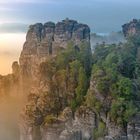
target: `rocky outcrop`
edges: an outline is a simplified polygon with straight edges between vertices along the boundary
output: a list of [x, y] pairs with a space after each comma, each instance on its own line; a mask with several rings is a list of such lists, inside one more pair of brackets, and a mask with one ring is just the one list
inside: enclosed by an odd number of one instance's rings
[[127, 128], [127, 132], [128, 140], [139, 140], [140, 138], [140, 114], [137, 114], [129, 123]]
[[[48, 22], [44, 24], [39, 23], [30, 26], [26, 37], [26, 41], [23, 48], [20, 58], [20, 79], [24, 94], [30, 92], [30, 95], [28, 97], [28, 102], [25, 107], [21, 115], [20, 128], [20, 140], [85, 140], [95, 140], [93, 139], [102, 140], [139, 140], [139, 116], [137, 117], [135, 116], [125, 128], [116, 124], [116, 123], [111, 120], [110, 115], [107, 111], [110, 106], [111, 106], [112, 98], [108, 96], [105, 98], [97, 89], [96, 79], [91, 78], [89, 90], [91, 94], [95, 99], [94, 101], [100, 101], [102, 104], [102, 106], [97, 102], [97, 109], [93, 107], [92, 109], [86, 104], [88, 103], [83, 103], [84, 105], [76, 108], [76, 110], [72, 111], [69, 104], [71, 100], [76, 98], [75, 91], [76, 84], [66, 83], [66, 78], [69, 83], [70, 79], [70, 66], [66, 67], [66, 69], [59, 71], [55, 74], [48, 80], [46, 76], [41, 74], [39, 70], [40, 65], [44, 64], [46, 70], [46, 63], [49, 59], [51, 62], [56, 61], [56, 56], [61, 52], [67, 49], [69, 42], [73, 42], [76, 51], [80, 52], [79, 45], [83, 42], [90, 42], [90, 30], [88, 26], [84, 24], [80, 24], [76, 21], [67, 19], [56, 24], [52, 22]], [[127, 24], [122, 27], [124, 27], [123, 31], [126, 36], [133, 35], [138, 33], [138, 21], [133, 20], [132, 25]], [[13, 73], [15, 73], [18, 68], [16, 63], [12, 66], [14, 66]], [[68, 84], [72, 84], [72, 89], [68, 89]], [[87, 52], [91, 52], [90, 46], [87, 50]], [[72, 63], [75, 58], [71, 58], [70, 60]], [[73, 83], [77, 80], [75, 75]], [[63, 78], [58, 77], [62, 74]], [[96, 110], [100, 108], [100, 112]], [[47, 65], [48, 67], [53, 65]], [[53, 71], [54, 66], [51, 70]], [[103, 74], [101, 70], [101, 75]]]
[[83, 40], [89, 42], [90, 40], [90, 30], [88, 26], [87, 25], [78, 23], [77, 21], [66, 19], [56, 24], [52, 22], [48, 22], [44, 24], [40, 23], [35, 24], [30, 26], [26, 37], [26, 41], [24, 44], [23, 49], [20, 56], [20, 62], [21, 80], [25, 90], [24, 93], [28, 91], [30, 84], [30, 87], [34, 85], [35, 87], [38, 86], [39, 73], [38, 68], [40, 64], [40, 63], [44, 62], [50, 57], [54, 57], [62, 50], [66, 48], [67, 48], [69, 42], [73, 42], [76, 45], [80, 44]]
[[[73, 139], [77, 140], [90, 139], [92, 134], [94, 120], [94, 113], [89, 110], [85, 108], [78, 109], [84, 112], [82, 114], [77, 111], [74, 115], [71, 110], [71, 109], [67, 107], [69, 103], [75, 95], [75, 91], [76, 83], [71, 86], [75, 86], [69, 91], [68, 86], [66, 88], [65, 78], [60, 81], [58, 81], [60, 71], [56, 74], [53, 75], [51, 80], [40, 72], [40, 66], [44, 70], [49, 59], [51, 63], [56, 60], [57, 55], [64, 50], [68, 49], [68, 45], [72, 42], [75, 51], [80, 52], [80, 45], [84, 42], [88, 43], [88, 45], [84, 52], [89, 60], [88, 64], [90, 61], [91, 52], [90, 45], [90, 30], [87, 25], [78, 23], [77, 21], [66, 19], [56, 24], [51, 22], [48, 22], [44, 24], [39, 23], [30, 26], [26, 37], [26, 41], [23, 47], [20, 58], [20, 77], [22, 84], [24, 94], [29, 93], [31, 94], [28, 97], [28, 102], [25, 107], [25, 109], [21, 115], [21, 122], [20, 126], [21, 136], [20, 140], [69, 140]], [[69, 67], [65, 70], [61, 71], [66, 78], [69, 78]], [[64, 81], [62, 87], [57, 86], [62, 82]], [[56, 116], [63, 112], [61, 116]], [[55, 114], [54, 115], [54, 111], [59, 113]], [[55, 84], [53, 88], [51, 84]], [[50, 115], [53, 114], [53, 116]], [[44, 121], [47, 120], [47, 122]]]
[[140, 20], [135, 19], [134, 18], [131, 22], [127, 23], [122, 26], [124, 35], [126, 36], [124, 37], [127, 37], [135, 35], [140, 35]]
[[[69, 107], [65, 108], [61, 115], [55, 121], [51, 122], [46, 122], [44, 126], [42, 127], [35, 127], [37, 126], [32, 127], [25, 127], [22, 125], [20, 130], [22, 131], [21, 136], [21, 140], [42, 140], [57, 140], [55, 139], [62, 140], [91, 140], [93, 135], [93, 131], [95, 127], [96, 117], [95, 113], [87, 107], [81, 106], [76, 112], [73, 117], [72, 111]], [[28, 130], [26, 129], [28, 128]], [[40, 136], [40, 139], [39, 138]]]
[[[95, 130], [98, 127], [99, 123], [99, 121], [102, 121], [105, 125], [105, 131], [104, 136], [97, 138], [97, 140], [131, 140], [139, 140], [140, 138], [140, 114], [138, 113], [132, 117], [129, 121], [129, 122], [125, 128], [123, 126], [119, 125], [113, 121], [111, 119], [110, 115], [107, 110], [108, 110], [111, 105], [111, 99], [107, 98], [104, 97], [97, 89], [96, 85], [96, 81], [92, 76], [90, 83], [89, 93], [87, 93], [92, 95], [88, 97], [95, 98], [94, 101], [98, 103], [101, 102], [102, 104], [102, 105], [100, 109], [101, 110], [97, 110], [96, 106], [92, 108], [95, 108], [93, 109], [96, 115], [96, 121]], [[93, 133], [93, 139], [95, 134], [96, 133]], [[138, 106], [140, 102], [137, 102]]]

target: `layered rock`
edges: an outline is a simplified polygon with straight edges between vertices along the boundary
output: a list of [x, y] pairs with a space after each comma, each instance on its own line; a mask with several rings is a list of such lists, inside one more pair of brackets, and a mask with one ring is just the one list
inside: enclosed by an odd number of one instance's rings
[[127, 132], [128, 140], [139, 140], [140, 138], [140, 114], [137, 114], [129, 123], [127, 128]]
[[77, 21], [66, 19], [56, 24], [52, 22], [48, 22], [44, 24], [40, 23], [35, 24], [30, 26], [26, 37], [26, 41], [24, 44], [23, 49], [20, 56], [20, 64], [21, 76], [21, 80], [26, 90], [25, 93], [27, 90], [29, 85], [33, 84], [34, 86], [38, 86], [39, 73], [38, 68], [40, 64], [40, 63], [44, 62], [50, 57], [54, 57], [62, 50], [66, 48], [69, 42], [73, 42], [76, 45], [80, 44], [83, 40], [89, 42], [90, 40], [90, 30], [88, 26], [87, 25], [78, 23]]
[[[25, 109], [21, 115], [21, 122], [20, 126], [21, 136], [20, 140], [53, 140], [60, 139], [58, 140], [84, 139], [90, 139], [92, 135], [92, 131], [95, 123], [94, 119], [94, 113], [87, 109], [83, 109], [83, 114], [81, 114], [77, 111], [74, 116], [70, 108], [65, 108], [74, 97], [75, 96], [74, 89], [77, 85], [75, 84], [72, 91], [68, 91], [65, 83], [62, 88], [66, 91], [60, 91], [56, 87], [52, 87], [52, 83], [55, 84], [59, 84], [57, 80], [57, 76], [55, 73], [52, 79], [50, 79], [41, 73], [40, 72], [40, 67], [46, 67], [47, 61], [51, 62], [56, 61], [56, 56], [62, 51], [67, 49], [68, 45], [72, 42], [75, 51], [80, 52], [80, 45], [85, 42], [89, 45], [85, 49], [85, 53], [89, 59], [91, 55], [90, 42], [90, 30], [87, 25], [78, 23], [77, 21], [66, 19], [56, 24], [51, 22], [48, 22], [44, 24], [38, 23], [34, 25], [31, 25], [27, 34], [26, 39], [20, 58], [20, 74], [23, 90], [24, 94], [31, 92], [28, 98], [28, 102], [25, 107]], [[46, 123], [41, 128], [41, 124], [45, 122], [45, 117], [49, 117], [52, 113], [56, 118], [48, 118], [56, 121], [51, 124]], [[66, 78], [69, 78], [69, 68], [66, 69], [67, 76]], [[63, 112], [61, 117], [57, 116], [62, 110]], [[58, 112], [57, 115], [52, 112]], [[66, 81], [64, 77], [64, 82]], [[55, 93], [57, 90], [57, 94]], [[55, 106], [56, 108], [52, 107]]]

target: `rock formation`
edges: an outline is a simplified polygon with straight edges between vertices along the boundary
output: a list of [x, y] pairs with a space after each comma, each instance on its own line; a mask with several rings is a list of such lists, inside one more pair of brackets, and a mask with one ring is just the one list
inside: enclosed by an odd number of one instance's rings
[[[95, 108], [91, 108], [86, 104], [79, 106], [74, 112], [70, 107], [70, 103], [72, 103], [73, 99], [77, 98], [74, 90], [76, 85], [72, 85], [72, 90], [67, 87], [67, 82], [63, 79], [67, 78], [66, 79], [70, 80], [70, 66], [66, 67], [66, 70], [63, 69], [63, 74], [64, 78], [60, 81], [55, 74], [48, 81], [46, 75], [40, 76], [42, 75], [39, 70], [39, 66], [43, 66], [43, 69], [54, 65], [53, 62], [58, 60], [57, 56], [62, 52], [67, 49], [69, 42], [73, 42], [73, 47], [76, 47], [78, 52], [82, 51], [81, 50], [80, 45], [83, 42], [90, 42], [90, 30], [88, 26], [84, 24], [80, 24], [73, 20], [66, 19], [61, 22], [58, 22], [57, 24], [50, 22], [45, 23], [44, 25], [40, 23], [30, 26], [22, 52], [20, 58], [21, 80], [24, 84], [24, 89], [30, 91], [30, 95], [28, 97], [28, 103], [25, 108], [21, 115], [21, 121], [20, 128], [21, 136], [20, 140], [84, 140], [92, 140], [96, 139], [107, 140], [139, 140], [139, 114], [133, 118], [125, 129], [121, 126], [115, 124], [115, 122], [111, 121], [110, 115], [106, 113], [106, 109], [110, 107], [111, 103], [111, 98], [105, 99], [103, 95], [97, 90], [96, 84], [96, 80], [91, 76], [89, 90], [92, 95], [104, 105], [98, 114]], [[135, 20], [129, 24], [125, 24], [123, 27], [123, 31], [126, 36], [134, 35], [139, 33], [139, 24], [137, 20]], [[88, 47], [84, 53], [90, 55], [91, 51], [90, 47]], [[51, 67], [52, 72], [56, 67]], [[52, 95], [52, 94], [57, 91], [57, 95]], [[49, 62], [49, 65], [46, 65], [46, 62]], [[51, 85], [48, 83], [51, 79]], [[74, 57], [71, 61], [76, 60]], [[57, 112], [55, 116], [53, 112]], [[58, 82], [61, 85], [57, 86]], [[87, 56], [88, 60], [91, 59]], [[55, 86], [58, 88], [56, 91]]]
[[[58, 84], [62, 82], [62, 81], [57, 82], [56, 74], [53, 75], [53, 78], [48, 80], [43, 74], [44, 72], [39, 72], [41, 66], [44, 71], [47, 67], [45, 66], [49, 60], [52, 62], [57, 60], [57, 56], [62, 52], [68, 49], [68, 46], [71, 42], [74, 50], [78, 53], [82, 51], [86, 54], [87, 60], [89, 59], [88, 63], [90, 64], [91, 50], [90, 45], [90, 30], [87, 25], [78, 23], [77, 21], [66, 19], [56, 24], [51, 22], [48, 22], [44, 24], [39, 23], [30, 26], [27, 34], [26, 41], [23, 48], [20, 58], [20, 64], [21, 80], [23, 87], [25, 90], [24, 95], [26, 92], [30, 92], [28, 99], [28, 103], [25, 108], [22, 114], [22, 118], [20, 127], [21, 133], [21, 140], [31, 140], [29, 139], [38, 140], [40, 139], [45, 140], [54, 140], [58, 139], [62, 140], [81, 139], [91, 138], [93, 128], [95, 123], [94, 119], [94, 113], [88, 109], [84, 108], [82, 109], [84, 114], [81, 114], [77, 111], [74, 116], [70, 108], [64, 108], [74, 99], [75, 93], [75, 86], [77, 86], [76, 82], [70, 90], [68, 85], [66, 90], [64, 85], [60, 92], [52, 84], [54, 83]], [[47, 123], [42, 127], [40, 126], [44, 120], [45, 116], [51, 120], [55, 120], [52, 125]], [[60, 111], [64, 111], [63, 112], [61, 117], [50, 116], [56, 109], [60, 116]], [[68, 72], [71, 70], [67, 66], [66, 70], [61, 70], [66, 72], [66, 79], [70, 77]], [[81, 48], [80, 45], [83, 43], [87, 43], [89, 45], [85, 48]], [[51, 92], [58, 92], [56, 96], [50, 94], [54, 94]], [[54, 101], [55, 108], [51, 107]], [[91, 65], [89, 65], [84, 69], [86, 69]], [[50, 80], [52, 81], [50, 86]]]
[[135, 19], [134, 18], [131, 22], [127, 23], [122, 26], [124, 35], [126, 36], [124, 37], [127, 37], [135, 35], [139, 35], [140, 33], [140, 20]]
[[42, 23], [38, 23], [29, 27], [29, 30], [26, 37], [26, 41], [24, 44], [22, 52], [21, 51], [20, 62], [21, 78], [25, 87], [25, 88], [27, 92], [28, 86], [28, 85], [33, 84], [35, 85], [33, 86], [37, 86], [39, 79], [38, 74], [39, 76], [38, 68], [41, 63], [46, 61], [49, 57], [54, 57], [62, 50], [66, 48], [67, 48], [68, 43], [72, 41], [75, 45], [79, 45], [82, 41], [86, 41], [89, 42], [90, 40], [90, 30], [88, 26], [87, 25], [78, 23], [77, 21], [66, 19], [56, 24], [52, 22], [48, 22], [43, 25]]
[[[9, 94], [11, 90], [18, 94], [21, 90], [26, 97], [27, 95], [27, 103], [21, 114], [19, 128], [20, 126], [20, 140], [140, 140], [140, 122], [139, 120], [140, 116], [138, 113], [133, 116], [125, 128], [119, 125], [111, 119], [110, 115], [107, 111], [110, 107], [113, 101], [110, 95], [105, 97], [97, 88], [97, 83], [99, 79], [96, 79], [96, 76], [99, 78], [106, 74], [103, 70], [99, 71], [95, 77], [91, 71], [92, 59], [90, 44], [90, 30], [88, 25], [79, 23], [73, 20], [66, 19], [58, 23], [48, 22], [44, 24], [40, 23], [30, 26], [26, 38], [20, 57], [19, 62], [14, 62], [12, 66], [12, 74], [5, 76], [0, 76], [0, 95]], [[138, 35], [140, 31], [138, 20], [134, 20], [128, 24], [123, 25], [123, 31], [126, 37], [133, 35]], [[92, 104], [98, 103], [93, 107], [89, 106], [87, 102], [88, 98], [93, 98]], [[105, 55], [109, 47], [104, 44], [105, 50], [102, 55], [100, 52], [97, 59]], [[103, 77], [102, 81], [107, 79], [109, 81], [106, 77]], [[117, 51], [123, 46], [118, 46]], [[101, 102], [103, 106], [99, 106]], [[100, 112], [96, 110], [100, 108]], [[139, 48], [138, 53], [139, 55]]]
[[29, 139], [38, 140], [40, 139], [45, 140], [57, 140], [55, 139], [62, 140], [88, 140], [92, 139], [93, 131], [93, 130], [95, 127], [96, 117], [94, 112], [87, 108], [83, 106], [83, 107], [81, 106], [75, 113], [74, 120], [73, 117], [72, 111], [69, 107], [65, 108], [62, 114], [52, 122], [48, 123], [47, 123], [40, 128], [35, 126], [33, 127], [29, 127], [21, 125], [20, 129], [21, 131], [21, 140], [31, 140]]
[[[96, 99], [103, 104], [103, 105], [99, 113], [100, 114], [96, 113], [95, 117], [96, 119], [95, 124], [97, 124], [93, 127], [97, 128], [95, 127], [99, 126], [100, 121], [102, 120], [106, 127], [105, 128], [105, 133], [107, 133], [103, 135], [96, 139], [106, 140], [138, 140], [140, 138], [139, 135], [139, 116], [140, 118], [139, 114], [138, 114], [132, 118], [131, 119], [131, 120], [126, 128], [124, 128], [121, 126], [117, 124], [113, 121], [111, 120], [109, 112], [107, 115], [107, 107], [108, 109], [111, 105], [111, 100], [109, 99], [105, 99], [105, 97], [97, 90], [96, 86], [97, 86], [94, 78], [92, 79], [91, 80], [90, 87], [89, 89], [91, 96], [95, 97], [95, 99]], [[94, 110], [96, 112], [97, 112], [95, 108]], [[94, 128], [93, 130], [95, 130]]]

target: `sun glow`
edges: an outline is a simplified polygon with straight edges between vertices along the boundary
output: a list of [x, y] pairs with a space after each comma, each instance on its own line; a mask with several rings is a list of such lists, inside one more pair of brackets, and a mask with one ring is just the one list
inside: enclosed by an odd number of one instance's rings
[[15, 33], [8, 34], [10, 33], [6, 34], [6, 33], [4, 34], [0, 34], [0, 74], [4, 75], [10, 73], [11, 73], [11, 66], [13, 61], [18, 61], [18, 60], [22, 46], [25, 40], [25, 34], [13, 34]]

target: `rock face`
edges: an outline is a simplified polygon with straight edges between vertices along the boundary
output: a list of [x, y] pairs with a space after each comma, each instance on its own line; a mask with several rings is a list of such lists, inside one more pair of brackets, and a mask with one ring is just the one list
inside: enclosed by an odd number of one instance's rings
[[[58, 92], [57, 97], [50, 95], [56, 93], [48, 93], [52, 85], [47, 85], [50, 81], [47, 80], [45, 76], [42, 77], [39, 68], [44, 63], [48, 60], [53, 61], [59, 53], [66, 49], [68, 45], [72, 42], [75, 50], [76, 51], [80, 52], [79, 46], [82, 42], [86, 42], [90, 44], [90, 30], [87, 25], [78, 23], [77, 21], [66, 19], [56, 24], [52, 22], [48, 22], [44, 24], [39, 23], [30, 26], [29, 30], [26, 37], [26, 41], [23, 47], [20, 58], [20, 78], [22, 83], [23, 89], [24, 94], [30, 92], [29, 98], [29, 102], [26, 106], [21, 116], [21, 122], [20, 126], [21, 136], [20, 140], [70, 140], [74, 139], [79, 140], [91, 139], [93, 129], [95, 121], [95, 114], [90, 110], [86, 108], [82, 107], [73, 114], [70, 108], [65, 108], [67, 103], [68, 93], [65, 91]], [[61, 107], [63, 114], [59, 117], [60, 116], [53, 118], [49, 118], [49, 121], [55, 119], [55, 122], [51, 123], [47, 123], [41, 127], [42, 119], [45, 115], [51, 114], [54, 109], [56, 110], [57, 107], [59, 111]], [[86, 48], [85, 54], [89, 54], [88, 57], [90, 57], [91, 52], [90, 45]], [[74, 86], [70, 92], [70, 96], [74, 96]], [[58, 84], [55, 80], [56, 76], [54, 75], [51, 82]], [[53, 107], [53, 101], [56, 108]], [[83, 114], [78, 111], [82, 110]], [[43, 92], [47, 92], [44, 96]], [[66, 71], [68, 76], [70, 74]]]
[[[110, 116], [111, 115], [107, 113], [106, 110], [111, 104], [110, 99], [105, 99], [105, 97], [97, 90], [96, 85], [96, 81], [92, 76], [90, 83], [89, 93], [93, 96], [99, 101], [103, 103], [103, 106], [98, 113], [98, 116], [96, 113], [95, 117], [96, 115], [95, 129], [97, 125], [98, 126], [100, 119], [105, 124], [105, 128], [106, 132], [105, 135], [100, 138], [96, 139], [99, 140], [131, 140], [139, 140], [140, 138], [140, 114], [138, 113], [130, 119], [129, 123], [127, 124], [126, 128], [122, 127], [123, 126], [118, 125], [111, 120]], [[140, 102], [138, 102], [137, 104], [138, 106]]]
[[[0, 76], [0, 95], [3, 96], [8, 95], [15, 93], [16, 96], [21, 90], [25, 95], [29, 94], [28, 99], [29, 102], [26, 104], [25, 108], [21, 114], [20, 127], [20, 140], [97, 140], [140, 140], [140, 115], [138, 114], [132, 118], [125, 129], [117, 125], [111, 121], [109, 114], [107, 114], [105, 109], [109, 107], [111, 103], [111, 98], [105, 99], [96, 88], [96, 80], [91, 77], [90, 82], [89, 90], [94, 97], [98, 100], [103, 103], [103, 107], [98, 114], [94, 108], [90, 109], [86, 103], [82, 104], [74, 111], [68, 106], [70, 101], [75, 97], [75, 89], [77, 85], [72, 84], [68, 81], [70, 81], [70, 66], [63, 70], [59, 71], [52, 77], [51, 81], [48, 86], [48, 80], [45, 75], [41, 75], [39, 69], [41, 65], [49, 60], [53, 63], [60, 52], [66, 50], [70, 42], [73, 42], [75, 50], [80, 52], [80, 47], [79, 47], [82, 42], [86, 42], [90, 44], [90, 30], [88, 26], [84, 24], [81, 24], [74, 20], [67, 19], [57, 23], [49, 22], [44, 24], [40, 23], [35, 24], [30, 26], [26, 38], [20, 57], [19, 62], [14, 62], [12, 65], [12, 74], [5, 76]], [[140, 20], [134, 20], [129, 23], [123, 25], [123, 31], [125, 36], [127, 37], [140, 34]], [[94, 135], [102, 121], [102, 126], [105, 132], [98, 138]], [[90, 46], [83, 52], [89, 56], [91, 52]], [[64, 82], [67, 80], [72, 87], [68, 89], [68, 85]], [[59, 110], [56, 116], [52, 113], [57, 110]], [[77, 61], [71, 60], [75, 62], [72, 66], [75, 67], [75, 63], [78, 64]], [[55, 92], [48, 93], [50, 89]], [[77, 80], [76, 78], [71, 82], [73, 83]], [[56, 84], [52, 85], [53, 81]], [[50, 116], [53, 114], [55, 116]], [[85, 60], [88, 61], [89, 59]]]
[[72, 110], [69, 107], [65, 108], [61, 116], [57, 118], [57, 120], [51, 124], [47, 124], [46, 122], [45, 126], [41, 127], [29, 127], [21, 126], [21, 128], [20, 130], [22, 131], [20, 140], [57, 140], [55, 139], [62, 140], [91, 140], [92, 138], [93, 132], [94, 126], [95, 128], [96, 117], [95, 113], [88, 108], [83, 106], [81, 106], [75, 113], [73, 118]]
[[139, 35], [140, 33], [140, 20], [134, 19], [132, 21], [128, 23], [123, 25], [122, 28], [123, 26], [123, 32], [125, 36], [126, 37], [127, 37], [135, 35]]
[[140, 114], [138, 114], [132, 119], [133, 120], [129, 122], [127, 129], [128, 135], [127, 133], [128, 137], [128, 140], [139, 140], [140, 138]]
[[52, 22], [48, 22], [44, 24], [38, 23], [29, 27], [29, 30], [26, 37], [26, 41], [23, 47], [20, 58], [20, 66], [22, 83], [27, 91], [23, 91], [25, 92], [30, 90], [27, 90], [29, 85], [33, 84], [35, 86], [39, 85], [38, 84], [39, 78], [38, 66], [43, 62], [50, 57], [54, 57], [62, 50], [66, 48], [67, 48], [68, 43], [72, 41], [75, 45], [79, 45], [82, 41], [86, 41], [89, 42], [90, 40], [90, 30], [88, 26], [87, 25], [78, 23], [77, 21], [66, 19], [56, 24]]

